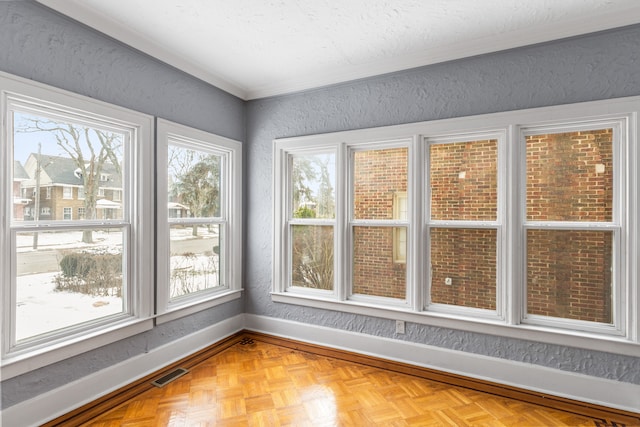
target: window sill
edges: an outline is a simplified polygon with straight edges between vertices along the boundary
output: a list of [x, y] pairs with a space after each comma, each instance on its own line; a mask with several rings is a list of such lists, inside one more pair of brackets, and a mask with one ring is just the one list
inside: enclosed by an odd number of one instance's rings
[[355, 301], [339, 301], [307, 295], [287, 293], [271, 293], [272, 301], [275, 302], [337, 311], [349, 313], [403, 321], [432, 326], [504, 337], [586, 349], [630, 356], [637, 356], [640, 345], [623, 337], [603, 335], [522, 324], [518, 325], [508, 325], [499, 320], [477, 318], [471, 319], [466, 317], [450, 314], [431, 312], [417, 312], [407, 308], [397, 307], [383, 307]]
[[162, 324], [186, 316], [238, 299], [242, 297], [242, 289], [238, 290], [229, 290], [212, 295], [206, 300], [201, 299], [193, 300], [189, 300], [181, 304], [170, 307], [170, 311], [157, 315], [156, 320], [156, 324]]
[[73, 337], [54, 344], [50, 343], [41, 348], [27, 349], [11, 354], [2, 360], [1, 375], [3, 381], [60, 361], [91, 350], [149, 330], [153, 328], [153, 321], [150, 317], [145, 319], [129, 319], [96, 330], [79, 333]]

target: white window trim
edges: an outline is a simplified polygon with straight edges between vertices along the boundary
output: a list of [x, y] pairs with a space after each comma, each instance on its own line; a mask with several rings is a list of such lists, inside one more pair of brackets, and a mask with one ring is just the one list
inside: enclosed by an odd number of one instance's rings
[[[242, 146], [240, 142], [162, 119], [157, 119], [157, 195], [156, 199], [157, 219], [157, 234], [157, 323], [162, 323], [194, 313], [241, 297], [242, 237]], [[224, 262], [220, 273], [225, 282], [225, 286], [192, 294], [172, 301], [169, 294], [170, 284], [169, 263], [160, 260], [169, 260], [169, 223], [184, 223], [216, 223], [220, 225], [225, 236], [224, 247], [220, 247], [220, 252], [225, 254]], [[204, 218], [168, 218], [168, 195], [167, 154], [169, 145], [177, 145], [221, 155], [223, 159], [220, 219]]]
[[[102, 319], [93, 326], [86, 324], [70, 330], [49, 340], [39, 340], [37, 345], [26, 346], [8, 354], [10, 341], [3, 332], [2, 345], [2, 370], [3, 380], [18, 375], [139, 333], [152, 328], [154, 270], [153, 265], [153, 237], [154, 227], [153, 204], [153, 157], [147, 154], [153, 150], [153, 117], [49, 86], [0, 72], [0, 113], [2, 117], [2, 156], [3, 160], [0, 184], [3, 188], [8, 188], [13, 157], [11, 144], [5, 143], [13, 131], [8, 109], [10, 103], [17, 103], [23, 109], [33, 105], [37, 110], [39, 105], [45, 105], [53, 111], [59, 110], [62, 117], [66, 114], [79, 114], [88, 113], [93, 119], [103, 118], [107, 124], [115, 122], [128, 129], [136, 137], [135, 148], [131, 143], [131, 155], [127, 159], [130, 164], [132, 185], [127, 194], [131, 208], [130, 234], [136, 237], [125, 262], [132, 267], [130, 280], [131, 292], [128, 309], [129, 313], [110, 320]], [[11, 216], [11, 204], [8, 197], [1, 197], [0, 204], [1, 219], [0, 224], [0, 237], [2, 248], [11, 248], [9, 220]], [[0, 282], [7, 284], [13, 281], [11, 274], [13, 267], [11, 251], [3, 251], [0, 261]], [[11, 323], [11, 303], [14, 297], [10, 286], [2, 286], [2, 300], [7, 306], [3, 309], [2, 326], [4, 331]]]
[[[637, 116], [640, 109], [640, 96], [532, 109], [386, 127], [280, 139], [274, 141], [273, 185], [274, 189], [274, 230], [273, 301], [406, 321], [435, 326], [555, 344], [572, 346], [627, 355], [636, 355], [640, 346], [640, 267], [637, 262], [640, 252], [640, 150], [637, 146]], [[421, 138], [473, 135], [481, 133], [497, 133], [506, 136], [499, 168], [499, 183], [504, 201], [500, 259], [504, 262], [499, 267], [498, 275], [504, 278], [504, 293], [500, 298], [505, 304], [504, 315], [497, 318], [471, 317], [462, 312], [423, 311], [415, 305], [404, 307], [373, 304], [369, 301], [355, 301], [307, 293], [292, 292], [287, 287], [285, 205], [282, 190], [286, 184], [286, 154], [306, 148], [311, 151], [344, 146], [406, 137]], [[522, 322], [519, 305], [522, 300], [521, 289], [512, 283], [522, 273], [523, 260], [514, 255], [517, 246], [522, 247], [523, 207], [518, 205], [523, 178], [515, 175], [520, 168], [513, 166], [523, 158], [518, 145], [521, 128], [561, 126], [574, 122], [582, 123], [623, 120], [628, 143], [623, 143], [619, 166], [624, 168], [618, 199], [624, 202], [625, 210], [621, 212], [623, 236], [621, 240], [622, 252], [618, 258], [621, 265], [620, 286], [616, 296], [622, 309], [620, 322], [626, 331], [620, 336], [609, 328], [599, 334], [597, 327], [584, 330], [553, 327], [554, 325]], [[421, 258], [426, 236], [426, 224], [420, 231], [411, 231], [409, 257]], [[410, 215], [412, 224], [420, 224], [414, 220], [422, 217], [421, 210], [428, 204], [420, 194], [411, 195]], [[422, 185], [426, 175], [422, 165], [426, 154], [423, 148], [411, 161], [419, 168], [412, 181], [416, 185]], [[345, 172], [338, 170], [337, 174], [336, 191], [337, 204], [346, 199], [344, 192]], [[411, 271], [426, 283], [428, 272], [424, 269], [416, 268]], [[337, 207], [337, 229], [345, 229], [344, 218]], [[423, 286], [415, 286], [413, 291], [420, 301]], [[338, 241], [335, 258], [342, 259], [341, 248]], [[346, 163], [339, 158], [338, 167]], [[345, 274], [336, 280], [347, 280]]]

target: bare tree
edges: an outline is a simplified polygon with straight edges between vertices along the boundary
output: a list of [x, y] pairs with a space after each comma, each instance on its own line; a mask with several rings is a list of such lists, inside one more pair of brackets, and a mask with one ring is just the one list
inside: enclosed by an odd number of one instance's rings
[[[173, 180], [170, 191], [175, 200], [187, 206], [193, 216], [203, 218], [220, 216], [220, 156], [176, 148], [169, 151], [169, 161], [170, 175]], [[197, 225], [194, 225], [192, 234], [197, 237]]]
[[[82, 177], [85, 196], [84, 202], [85, 218], [90, 219], [97, 219], [97, 206], [100, 178], [107, 164], [111, 165], [121, 177], [122, 172], [120, 162], [123, 146], [123, 139], [121, 134], [116, 133], [80, 124], [57, 121], [40, 117], [25, 116], [16, 128], [16, 132], [33, 133], [46, 133], [54, 137], [58, 145], [74, 162], [77, 167], [78, 175]], [[83, 235], [83, 243], [93, 243], [92, 230], [84, 230]]]

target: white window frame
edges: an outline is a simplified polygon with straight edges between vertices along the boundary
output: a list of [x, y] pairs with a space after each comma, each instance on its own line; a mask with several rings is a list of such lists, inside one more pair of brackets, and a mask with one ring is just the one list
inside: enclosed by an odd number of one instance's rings
[[[71, 207], [63, 207], [63, 220], [73, 220], [73, 208]], [[65, 218], [68, 214], [69, 218]]]
[[[349, 300], [356, 302], [387, 305], [405, 308], [410, 308], [418, 302], [414, 300], [410, 284], [413, 261], [410, 255], [409, 242], [411, 238], [411, 222], [408, 215], [413, 201], [411, 197], [414, 192], [414, 178], [415, 171], [410, 159], [416, 157], [414, 153], [417, 149], [414, 138], [400, 138], [396, 140], [388, 140], [348, 144], [347, 149], [349, 162], [346, 166], [348, 171], [347, 181], [348, 213], [348, 232], [345, 240], [348, 246], [347, 258], [351, 261], [343, 268], [348, 275], [347, 295]], [[358, 294], [353, 294], [353, 260], [351, 256], [354, 247], [353, 236], [355, 227], [402, 227], [406, 227], [407, 233], [407, 258], [405, 262], [406, 268], [406, 291], [404, 300], [378, 296]], [[354, 176], [355, 168], [354, 161], [355, 153], [359, 151], [386, 150], [384, 149], [407, 148], [408, 153], [407, 160], [407, 219], [355, 219], [353, 211], [355, 204], [353, 191], [355, 187]], [[338, 235], [335, 240], [339, 240]]]
[[[11, 223], [11, 203], [5, 191], [0, 199], [0, 210], [2, 217], [0, 224], [0, 238], [3, 251], [0, 257], [0, 278], [3, 305], [1, 350], [4, 380], [69, 357], [122, 339], [152, 328], [154, 271], [153, 266], [153, 232], [154, 226], [153, 203], [153, 156], [148, 155], [153, 149], [153, 118], [147, 115], [0, 72], [0, 113], [2, 117], [2, 132], [0, 136], [0, 147], [2, 162], [0, 181], [1, 188], [10, 188], [13, 153], [13, 127], [12, 110], [40, 112], [44, 107], [49, 117], [72, 118], [76, 121], [86, 118], [91, 124], [98, 123], [126, 130], [132, 138], [126, 158], [130, 175], [127, 197], [130, 208], [123, 220], [101, 221], [104, 226], [123, 228], [128, 231], [125, 244], [127, 251], [125, 262], [128, 267], [128, 293], [125, 304], [125, 310], [122, 314], [75, 326], [53, 333], [38, 337], [23, 344], [15, 345], [12, 330], [15, 301], [15, 265], [14, 236], [16, 232], [40, 227], [23, 221]], [[44, 224], [48, 230], [63, 230], [79, 226], [65, 221], [50, 221]]]
[[[162, 323], [237, 299], [241, 297], [242, 241], [242, 146], [240, 142], [162, 119], [157, 119], [157, 195], [156, 199], [157, 219], [157, 315], [157, 322]], [[167, 158], [169, 145], [211, 153], [221, 156], [221, 192], [220, 217], [212, 218], [168, 218], [168, 172]], [[220, 225], [220, 234], [224, 236], [223, 243], [220, 247], [221, 263], [219, 267], [222, 286], [184, 296], [174, 300], [170, 299], [170, 274], [169, 257], [170, 241], [169, 228], [171, 224], [201, 224], [202, 222]]]
[[[640, 150], [638, 146], [638, 114], [640, 110], [640, 97], [624, 98], [490, 114], [394, 126], [279, 139], [274, 140], [273, 153], [274, 222], [273, 301], [340, 311], [468, 331], [636, 356], [640, 348], [640, 230]], [[619, 235], [615, 243], [614, 278], [614, 325], [526, 316], [524, 302], [526, 284], [524, 234], [526, 229], [535, 226], [524, 221], [524, 154], [524, 133], [541, 128], [567, 129], [575, 125], [601, 127], [603, 123], [619, 125], [620, 142], [615, 154], [616, 186], [614, 224], [588, 224], [598, 229], [615, 229]], [[402, 138], [414, 138], [416, 146], [410, 159], [410, 167], [414, 168], [409, 181], [408, 240], [408, 271], [409, 305], [397, 306], [380, 301], [348, 299], [350, 250], [348, 234], [349, 176], [349, 151], [353, 146], [362, 149], [376, 146], [380, 141], [398, 140]], [[336, 195], [336, 292], [332, 295], [321, 295], [289, 288], [287, 213], [288, 175], [287, 154], [304, 151], [311, 154], [315, 151], [337, 150]], [[428, 176], [428, 142], [450, 139], [473, 141], [488, 136], [498, 139], [498, 219], [488, 222], [439, 222], [427, 220], [430, 196], [425, 188]], [[498, 244], [496, 312], [460, 307], [441, 307], [428, 304], [429, 286], [429, 269], [425, 262], [414, 262], [428, 259], [428, 228], [441, 225], [494, 228], [498, 230]]]
[[[624, 270], [624, 257], [620, 256], [623, 252], [625, 238], [622, 232], [624, 220], [624, 205], [623, 200], [626, 185], [623, 178], [626, 174], [626, 166], [621, 154], [626, 151], [629, 138], [627, 134], [628, 117], [615, 117], [611, 119], [593, 119], [547, 125], [520, 126], [518, 129], [520, 142], [520, 160], [522, 174], [520, 180], [521, 217], [523, 224], [522, 238], [524, 248], [526, 248], [526, 231], [531, 230], [558, 230], [609, 231], [613, 233], [613, 250], [614, 256], [612, 270], [612, 324], [608, 325], [590, 322], [528, 314], [526, 307], [526, 267], [522, 269], [523, 296], [520, 317], [523, 323], [557, 328], [562, 327], [580, 331], [607, 333], [615, 335], [624, 335], [627, 308], [621, 296], [625, 294], [626, 283], [617, 276]], [[612, 140], [613, 160], [613, 199], [612, 220], [607, 222], [547, 221], [527, 221], [526, 216], [526, 162], [525, 137], [531, 135], [586, 131], [609, 128], [613, 130]], [[526, 266], [526, 250], [523, 250], [522, 266]]]

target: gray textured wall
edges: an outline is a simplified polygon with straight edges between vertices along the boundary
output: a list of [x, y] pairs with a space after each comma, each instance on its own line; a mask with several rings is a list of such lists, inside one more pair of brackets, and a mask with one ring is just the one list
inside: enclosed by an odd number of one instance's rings
[[[0, 1], [0, 70], [108, 102], [238, 140], [244, 140], [244, 102], [233, 96], [75, 22], [31, 1], [10, 2]], [[2, 382], [2, 407], [7, 407], [80, 378], [86, 375], [174, 340], [241, 313], [244, 307], [241, 299], [182, 319], [164, 324], [150, 331]]]
[[245, 195], [247, 202], [245, 261], [246, 312], [419, 343], [541, 365], [640, 385], [640, 358], [623, 356], [416, 324], [407, 324], [407, 335], [395, 335], [395, 322], [390, 320], [276, 303], [270, 299], [272, 263], [272, 140], [276, 138], [406, 123], [626, 96], [640, 95], [640, 25], [607, 32], [435, 65], [400, 73], [300, 93], [249, 102], [247, 110], [247, 186]]

